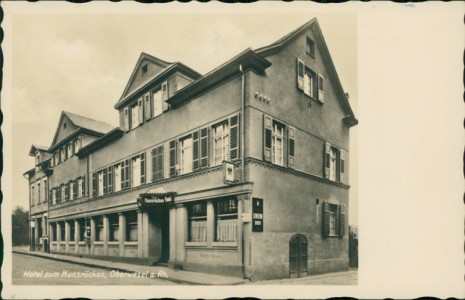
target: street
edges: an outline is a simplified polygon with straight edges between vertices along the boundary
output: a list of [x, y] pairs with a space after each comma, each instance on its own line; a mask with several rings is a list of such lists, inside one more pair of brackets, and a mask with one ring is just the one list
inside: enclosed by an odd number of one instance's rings
[[62, 262], [50, 259], [21, 254], [13, 253], [12, 270], [13, 268], [12, 283], [16, 285], [172, 285], [176, 283], [157, 278], [150, 278], [151, 275], [155, 276], [159, 274], [150, 273], [136, 272], [131, 273], [127, 272], [120, 272], [113, 270], [98, 269], [71, 263]]
[[314, 275], [305, 277], [290, 279], [285, 279], [271, 280], [251, 282], [250, 284], [257, 285], [358, 285], [358, 274], [357, 270], [349, 270], [351, 271], [330, 273], [319, 275]]

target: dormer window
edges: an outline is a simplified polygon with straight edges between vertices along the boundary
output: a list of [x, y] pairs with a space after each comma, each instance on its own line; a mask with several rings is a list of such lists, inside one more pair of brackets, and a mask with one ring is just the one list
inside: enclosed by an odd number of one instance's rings
[[306, 43], [306, 51], [310, 56], [315, 57], [315, 44], [313, 40], [308, 37], [307, 36]]
[[147, 64], [144, 64], [141, 69], [142, 71], [142, 75], [143, 75], [147, 72], [148, 68]]

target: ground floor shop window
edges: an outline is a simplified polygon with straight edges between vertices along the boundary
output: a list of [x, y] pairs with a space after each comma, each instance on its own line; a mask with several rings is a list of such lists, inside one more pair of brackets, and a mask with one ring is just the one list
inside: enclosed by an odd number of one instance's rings
[[69, 238], [70, 241], [75, 241], [75, 229], [76, 231], [74, 220], [73, 220], [69, 222], [70, 233]]
[[127, 225], [126, 231], [127, 235], [126, 240], [129, 241], [137, 241], [138, 224], [137, 219], [137, 213], [134, 211], [126, 214], [126, 227]]
[[238, 208], [238, 204], [237, 199], [233, 198], [228, 198], [226, 199], [222, 199], [215, 202], [215, 221], [216, 225], [215, 232], [215, 241], [222, 242], [233, 242], [237, 241], [237, 228]]
[[52, 241], [56, 242], [57, 240], [57, 225], [58, 224], [54, 223], [52, 225]]
[[60, 241], [65, 241], [65, 222], [59, 224], [61, 225], [60, 228]]
[[100, 217], [96, 219], [95, 224], [95, 241], [103, 241], [103, 219], [104, 218]]
[[201, 202], [199, 203], [195, 203], [191, 204], [188, 208], [189, 220], [189, 241], [194, 242], [206, 242], [207, 236], [207, 221], [206, 202]]
[[118, 241], [119, 239], [119, 222], [118, 215], [114, 214], [113, 215], [109, 215], [110, 233], [110, 241]]
[[79, 219], [78, 222], [80, 230], [79, 231], [79, 241], [85, 241], [85, 237], [86, 229], [85, 219]]

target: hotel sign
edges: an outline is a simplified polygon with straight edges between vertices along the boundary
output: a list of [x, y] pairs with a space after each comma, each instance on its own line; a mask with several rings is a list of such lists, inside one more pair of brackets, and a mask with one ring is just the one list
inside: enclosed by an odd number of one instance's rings
[[139, 207], [144, 208], [163, 205], [170, 204], [174, 203], [174, 194], [169, 193], [171, 194], [161, 195], [142, 195], [142, 194], [138, 197], [137, 202]]
[[263, 232], [264, 217], [263, 210], [263, 199], [259, 198], [252, 198], [252, 231], [255, 232]]

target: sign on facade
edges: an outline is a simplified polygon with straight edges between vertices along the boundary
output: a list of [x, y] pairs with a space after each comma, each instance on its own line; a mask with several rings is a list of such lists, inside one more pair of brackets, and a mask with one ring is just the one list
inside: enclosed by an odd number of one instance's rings
[[252, 231], [255, 232], [263, 232], [263, 228], [264, 220], [263, 215], [264, 217], [263, 210], [263, 199], [259, 198], [252, 198]]

